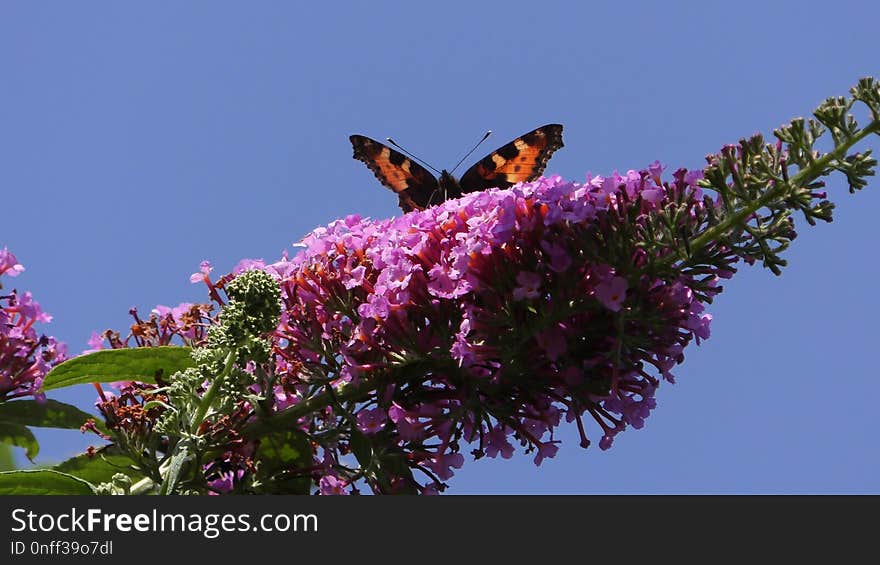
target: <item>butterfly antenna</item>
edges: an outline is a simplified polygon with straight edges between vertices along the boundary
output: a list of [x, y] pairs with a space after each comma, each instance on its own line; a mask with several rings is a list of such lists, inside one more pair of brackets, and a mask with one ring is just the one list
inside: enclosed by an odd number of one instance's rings
[[423, 160], [417, 157], [411, 153], [395, 142], [391, 137], [386, 138], [389, 143], [403, 152], [403, 153], [421, 163], [438, 174], [441, 172]]
[[455, 171], [476, 149], [492, 134], [492, 130], [488, 130], [482, 138], [453, 168], [450, 173]]

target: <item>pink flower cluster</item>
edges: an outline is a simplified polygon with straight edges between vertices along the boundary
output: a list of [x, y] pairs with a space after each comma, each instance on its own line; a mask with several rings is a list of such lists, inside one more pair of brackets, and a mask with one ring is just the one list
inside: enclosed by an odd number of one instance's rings
[[[38, 335], [33, 326], [37, 323], [48, 323], [53, 318], [44, 312], [29, 291], [20, 296], [15, 290], [5, 294], [0, 283], [0, 402], [19, 397], [33, 395], [39, 399], [45, 399], [44, 395], [38, 392], [45, 374], [56, 364], [64, 360], [67, 355], [66, 345], [49, 336]], [[6, 247], [0, 250], [0, 276], [7, 275], [11, 277], [17, 276], [25, 269]]]
[[[284, 307], [276, 344], [276, 372], [286, 385], [275, 399], [279, 415], [321, 395], [332, 397], [318, 413], [299, 415], [298, 426], [316, 438], [335, 430], [315, 453], [322, 492], [336, 493], [363, 477], [374, 491], [387, 492], [405, 483], [425, 493], [444, 489], [444, 484], [464, 462], [462, 444], [469, 444], [474, 456], [511, 458], [517, 443], [533, 454], [536, 465], [558, 452], [553, 430], [564, 421], [577, 423], [583, 448], [589, 446], [587, 427], [600, 431], [600, 449], [609, 449], [615, 436], [628, 426], [640, 429], [655, 404], [654, 395], [661, 379], [672, 381], [671, 368], [683, 360], [683, 350], [692, 340], [708, 338], [710, 319], [700, 302], [719, 290], [715, 282], [733, 271], [704, 266], [698, 276], [657, 264], [672, 251], [650, 238], [660, 212], [672, 207], [685, 213], [671, 214], [664, 225], [674, 231], [693, 233], [705, 219], [706, 206], [713, 206], [696, 185], [702, 173], [677, 170], [674, 182], [662, 183], [659, 163], [644, 170], [591, 178], [582, 184], [551, 176], [508, 189], [479, 192], [425, 210], [378, 222], [351, 216], [314, 231], [303, 240], [304, 252], [270, 265], [246, 260], [235, 271], [258, 267], [275, 274], [281, 282]], [[374, 455], [372, 475], [353, 468], [345, 455], [356, 452], [356, 434], [370, 438]], [[428, 478], [421, 482], [388, 463], [386, 477], [381, 475], [382, 464], [401, 460]]]

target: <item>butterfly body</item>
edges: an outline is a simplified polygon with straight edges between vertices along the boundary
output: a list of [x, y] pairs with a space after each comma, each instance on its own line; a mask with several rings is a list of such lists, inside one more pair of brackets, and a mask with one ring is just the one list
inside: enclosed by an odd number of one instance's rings
[[440, 194], [444, 196], [443, 200], [458, 198], [464, 194], [458, 180], [450, 173], [443, 169], [438, 179], [439, 190]]
[[398, 194], [399, 205], [403, 211], [420, 210], [469, 193], [494, 187], [507, 188], [519, 182], [533, 181], [540, 176], [553, 152], [562, 147], [562, 124], [548, 124], [526, 133], [488, 155], [473, 165], [458, 180], [447, 170], [440, 171], [439, 179], [407, 156], [379, 142], [362, 135], [351, 135], [350, 140], [354, 150], [354, 158], [362, 161], [370, 168], [381, 183]]

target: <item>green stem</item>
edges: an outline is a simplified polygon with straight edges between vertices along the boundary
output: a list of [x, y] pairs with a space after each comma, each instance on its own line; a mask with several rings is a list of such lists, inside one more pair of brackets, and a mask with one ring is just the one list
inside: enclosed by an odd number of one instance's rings
[[236, 357], [234, 352], [230, 350], [224, 362], [225, 364], [222, 373], [215, 378], [209, 388], [203, 396], [201, 400], [197, 411], [194, 416], [193, 420], [190, 424], [190, 433], [196, 435], [199, 427], [204, 420], [217, 395], [222, 384], [233, 368]]
[[318, 411], [336, 401], [344, 401], [359, 397], [374, 389], [376, 385], [371, 381], [365, 381], [359, 385], [346, 387], [342, 392], [337, 392], [334, 396], [326, 392], [316, 395], [304, 401], [265, 418], [259, 419], [245, 426], [242, 431], [245, 436], [253, 438], [258, 436], [265, 432], [275, 430], [281, 427], [293, 425], [299, 418]]
[[[841, 159], [851, 147], [866, 137], [874, 133], [880, 133], [880, 120], [876, 120], [845, 142], [799, 171], [786, 184], [777, 184], [775, 188], [766, 192], [761, 196], [726, 219], [705, 231], [690, 242], [691, 256], [735, 227], [744, 225], [755, 212], [782, 196], [793, 187], [798, 187], [808, 183], [822, 175], [824, 170], [831, 161]], [[671, 254], [664, 262], [668, 263], [681, 257]]]
[[166, 495], [169, 489], [169, 480], [168, 471], [170, 467], [173, 457], [173, 455], [166, 458], [162, 463], [159, 468], [159, 476], [163, 479], [159, 486], [158, 495]]
[[[170, 456], [164, 461], [159, 470], [163, 480], [159, 490], [161, 496], [173, 491], [183, 470], [186, 459], [190, 457], [193, 444], [190, 437], [181, 437]], [[210, 386], [201, 399], [198, 408], [189, 424], [189, 436], [197, 436], [200, 426], [205, 419], [219, 392], [221, 386], [231, 372], [235, 362], [236, 356], [234, 351], [229, 351], [224, 362], [224, 367], [220, 374], [213, 378]], [[150, 487], [146, 484], [141, 485], [141, 480], [137, 486], [146, 490]]]

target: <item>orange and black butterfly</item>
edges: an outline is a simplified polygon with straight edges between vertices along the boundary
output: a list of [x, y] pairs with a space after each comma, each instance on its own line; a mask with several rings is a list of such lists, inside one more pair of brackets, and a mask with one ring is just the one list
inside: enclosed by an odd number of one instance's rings
[[542, 174], [552, 154], [563, 146], [562, 135], [563, 126], [559, 124], [547, 124], [522, 135], [491, 153], [471, 166], [458, 180], [447, 170], [440, 171], [439, 179], [412, 159], [382, 143], [361, 135], [350, 136], [355, 158], [364, 162], [373, 172], [379, 181], [398, 195], [399, 205], [403, 211], [420, 210], [464, 194], [494, 187], [507, 188], [517, 183], [534, 180]]

